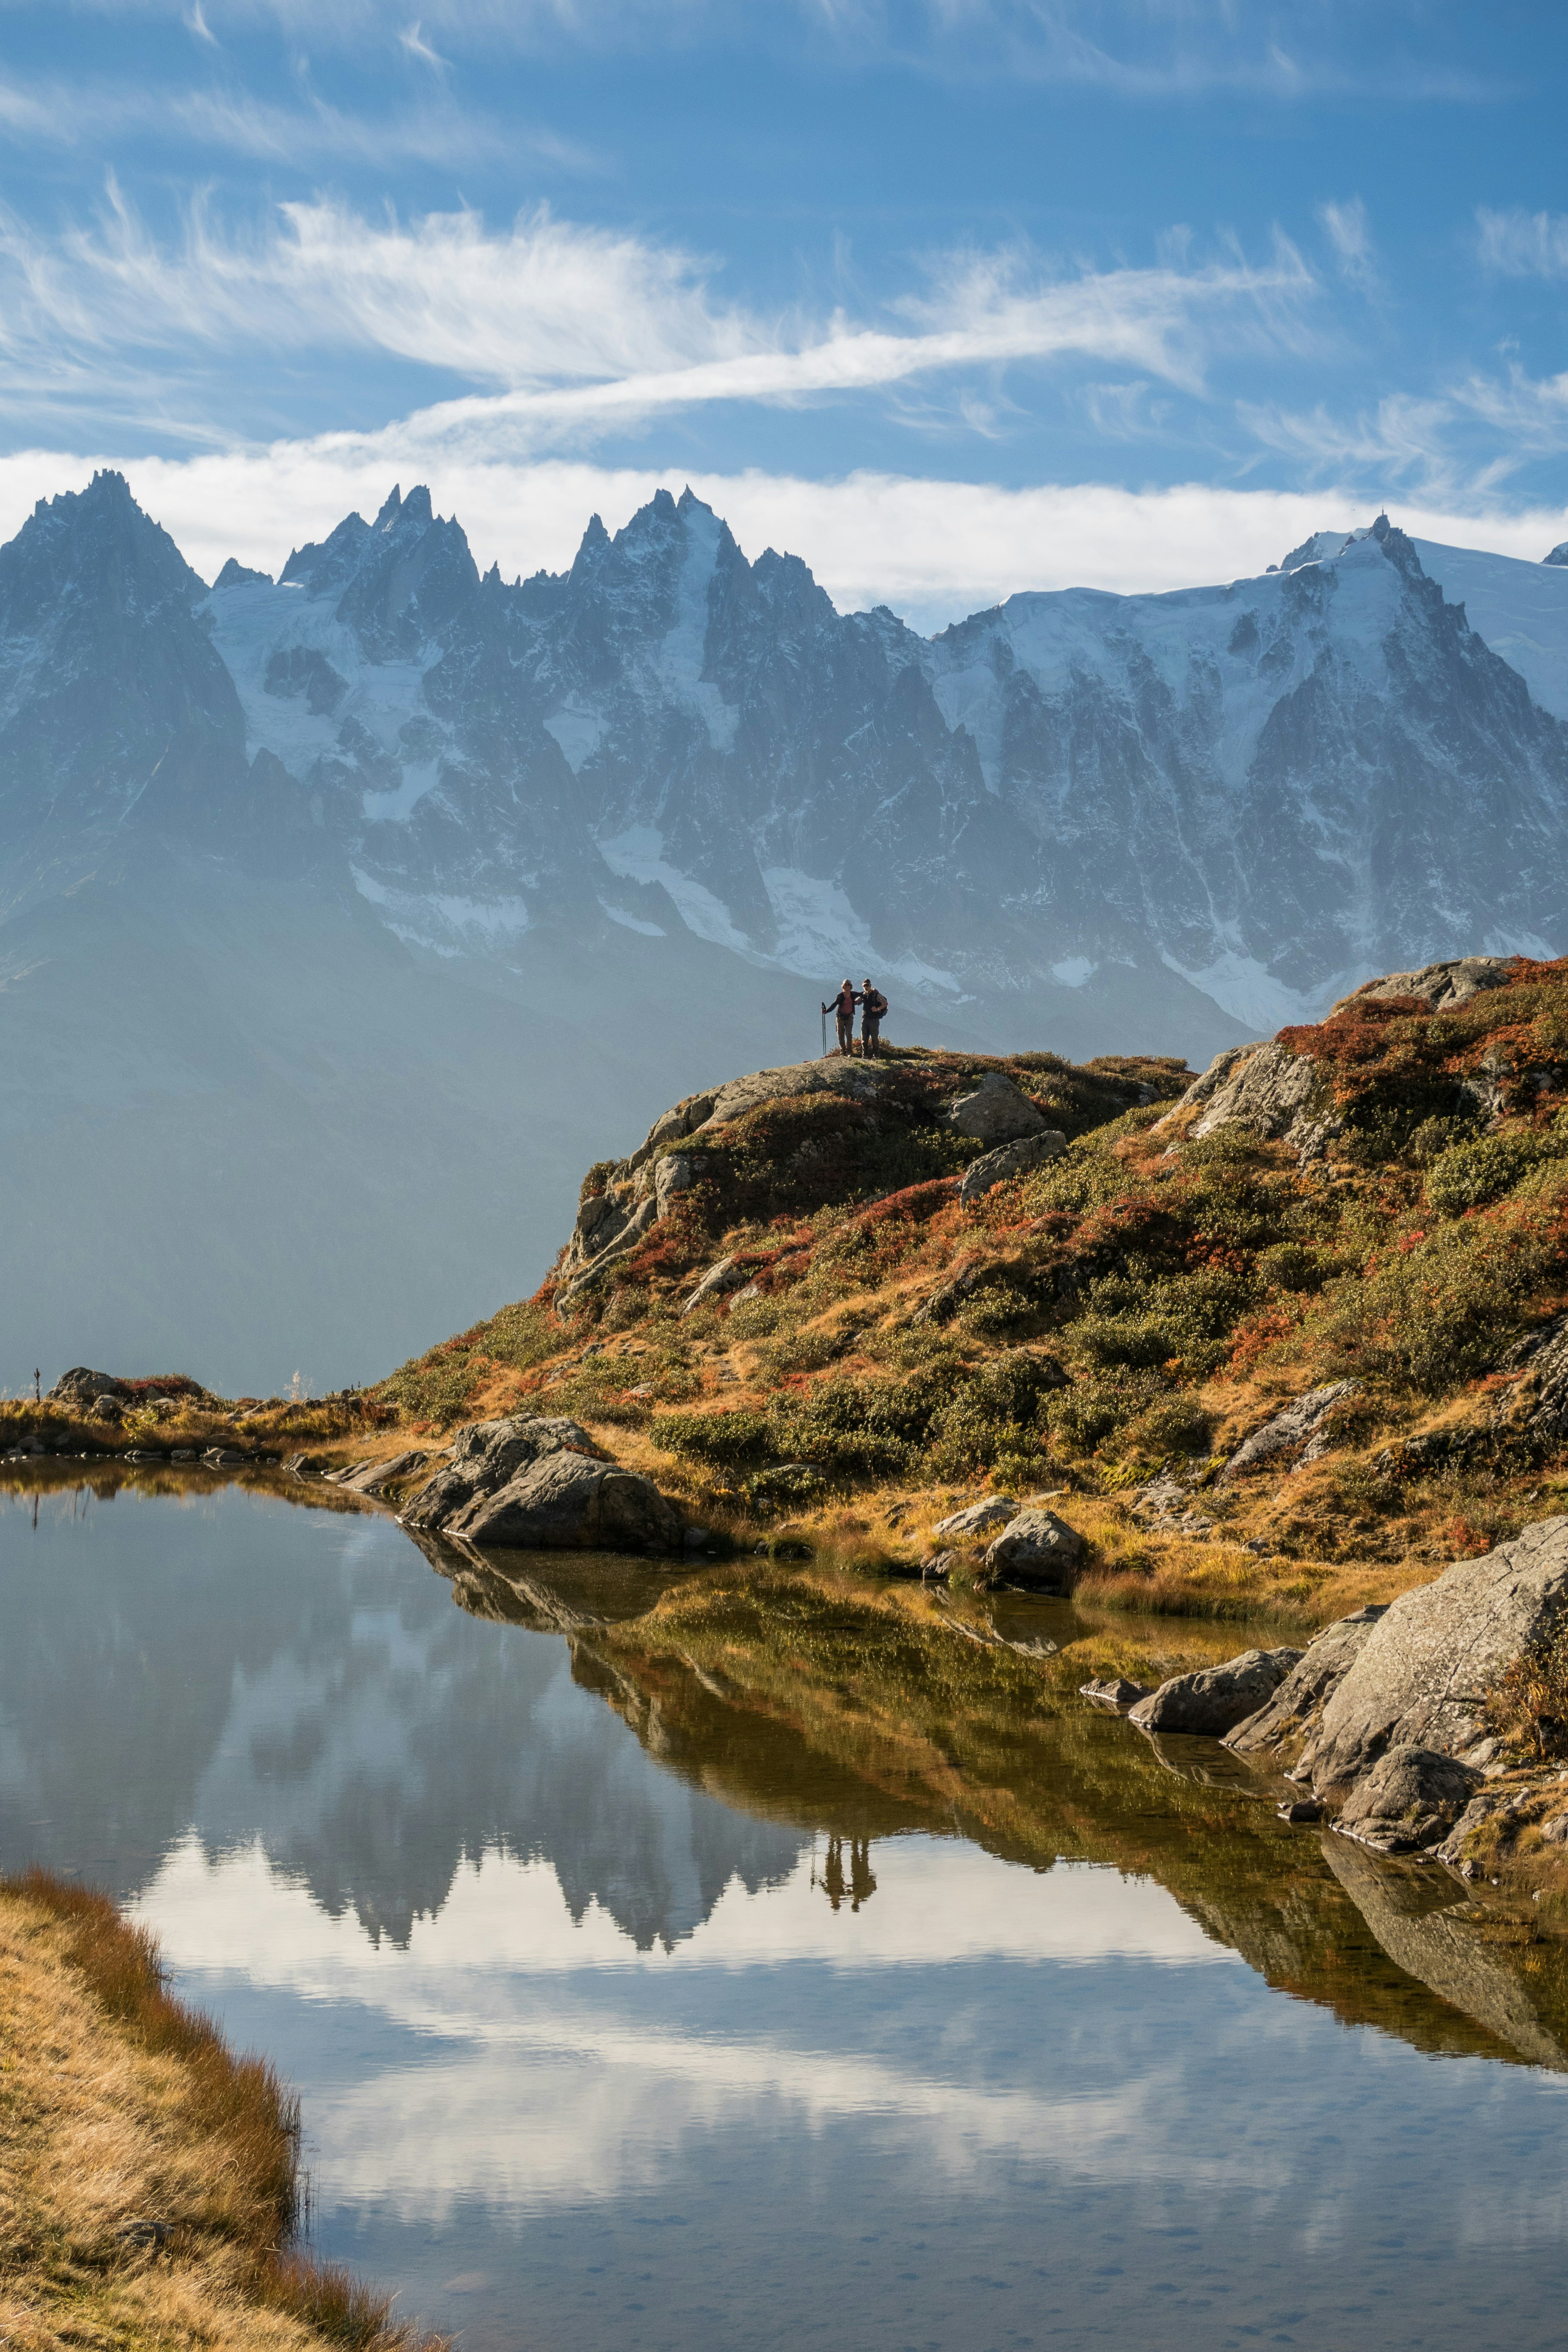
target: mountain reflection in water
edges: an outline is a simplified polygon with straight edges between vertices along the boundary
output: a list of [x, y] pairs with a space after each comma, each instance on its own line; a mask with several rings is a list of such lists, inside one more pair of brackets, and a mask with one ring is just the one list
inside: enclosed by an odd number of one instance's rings
[[1066, 1602], [999, 1601], [960, 1639], [932, 1595], [750, 1561], [686, 1573], [616, 1559], [474, 1559], [408, 1538], [384, 1515], [331, 1513], [234, 1488], [75, 1497], [57, 1485], [0, 1508], [0, 1862], [79, 1872], [137, 1905], [161, 1933], [183, 1984], [303, 2090], [319, 2242], [404, 2289], [404, 2310], [462, 2330], [466, 2349], [845, 2342], [962, 2347], [1110, 2339], [1159, 2348], [1269, 2339], [1335, 2347], [1554, 2343], [1549, 2291], [1568, 2207], [1562, 2126], [1568, 2008], [1559, 1948], [1464, 1899], [1448, 1877], [1278, 1822], [1269, 1786], [1209, 1742], [1151, 1742], [1077, 1699], [1071, 1646], [1087, 1624]]

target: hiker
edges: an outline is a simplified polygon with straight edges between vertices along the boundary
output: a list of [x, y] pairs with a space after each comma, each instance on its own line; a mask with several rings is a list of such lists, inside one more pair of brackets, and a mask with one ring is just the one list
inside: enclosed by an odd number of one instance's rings
[[888, 1002], [868, 975], [860, 999], [862, 1009], [861, 1048], [863, 1057], [875, 1057], [879, 1055], [880, 1024], [888, 1011]]
[[849, 979], [846, 977], [831, 1005], [825, 1003], [821, 1009], [825, 1015], [831, 1009], [836, 1018], [838, 1054], [843, 1056], [852, 1056], [853, 1050], [854, 1011], [861, 1000]]

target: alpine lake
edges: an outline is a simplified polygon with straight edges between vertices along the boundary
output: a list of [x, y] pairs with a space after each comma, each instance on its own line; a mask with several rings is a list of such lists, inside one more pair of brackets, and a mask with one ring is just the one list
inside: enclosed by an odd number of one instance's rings
[[[311, 1489], [53, 1465], [11, 1475], [0, 1498], [0, 1867], [36, 1864], [106, 1887], [158, 1932], [177, 1986], [302, 2095], [313, 2248], [355, 2266], [468, 2352], [641, 2352], [819, 2346], [937, 2352], [1112, 2346], [1152, 2352], [1288, 2345], [1325, 2352], [1562, 2346], [1568, 2188], [1568, 1951], [1434, 1864], [1386, 1863], [1335, 1834], [1279, 1821], [1277, 1786], [1205, 1740], [1154, 1742], [1076, 1694], [1105, 1625], [1058, 1600], [944, 1598], [805, 1564], [742, 1560], [680, 1568], [589, 1555], [473, 1556], [415, 1541], [389, 1514]], [[1269, 1629], [1115, 1619], [1110, 1634], [1230, 1655]]]

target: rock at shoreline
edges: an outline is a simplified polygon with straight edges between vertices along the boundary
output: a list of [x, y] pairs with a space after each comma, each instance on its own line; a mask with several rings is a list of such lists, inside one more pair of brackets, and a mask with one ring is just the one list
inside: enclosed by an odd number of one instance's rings
[[685, 1538], [684, 1516], [647, 1478], [620, 1467], [564, 1451], [538, 1459], [494, 1494], [476, 1496], [445, 1530], [464, 1537], [476, 1546], [528, 1549], [585, 1549], [642, 1552], [681, 1551]]
[[1058, 1129], [1046, 1128], [995, 1148], [970, 1164], [958, 1182], [957, 1196], [962, 1204], [981, 1197], [1001, 1182], [1026, 1173], [1065, 1152], [1067, 1146], [1066, 1134]]
[[426, 1450], [415, 1449], [400, 1453], [388, 1459], [361, 1465], [342, 1475], [334, 1482], [345, 1488], [375, 1497], [393, 1485], [406, 1483], [429, 1461], [431, 1455]]
[[1152, 1695], [1147, 1687], [1122, 1675], [1110, 1679], [1091, 1681], [1079, 1686], [1079, 1695], [1100, 1703], [1117, 1707], [1130, 1706]]
[[1250, 1650], [1217, 1666], [1172, 1677], [1131, 1708], [1130, 1719], [1146, 1731], [1221, 1736], [1255, 1713], [1284, 1680], [1304, 1654], [1293, 1648], [1268, 1651]]
[[405, 1515], [407, 1524], [457, 1536], [480, 1546], [679, 1551], [684, 1544], [685, 1517], [647, 1480], [600, 1457], [588, 1433], [568, 1417], [517, 1416], [468, 1425], [457, 1433], [450, 1463], [420, 1491]]
[[981, 1587], [1007, 1583], [1033, 1589], [1067, 1590], [1084, 1550], [1083, 1537], [1050, 1510], [1026, 1509], [1009, 1521], [984, 1555]]
[[1300, 1769], [1320, 1793], [1353, 1785], [1389, 1748], [1409, 1744], [1456, 1756], [1479, 1738], [1488, 1689], [1515, 1658], [1552, 1631], [1568, 1606], [1568, 1516], [1540, 1521], [1484, 1558], [1457, 1563], [1431, 1583], [1401, 1595], [1378, 1621], [1324, 1706], [1321, 1722], [1303, 1754]]
[[1340, 1813], [1335, 1828], [1380, 1852], [1394, 1853], [1416, 1850], [1437, 1843], [1453, 1825], [1482, 1782], [1480, 1772], [1433, 1749], [1407, 1743], [1390, 1748], [1354, 1788]]
[[1303, 1654], [1261, 1708], [1243, 1719], [1226, 1735], [1226, 1745], [1243, 1754], [1267, 1751], [1281, 1760], [1294, 1761], [1292, 1748], [1312, 1729], [1327, 1699], [1348, 1671], [1384, 1610], [1372, 1605], [1323, 1629], [1313, 1638]]

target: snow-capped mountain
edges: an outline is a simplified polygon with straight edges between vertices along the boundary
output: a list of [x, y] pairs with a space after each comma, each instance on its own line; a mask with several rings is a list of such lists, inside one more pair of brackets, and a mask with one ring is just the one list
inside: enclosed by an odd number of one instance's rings
[[[340, 1279], [367, 1337], [342, 1370], [483, 1306], [543, 1271], [572, 1169], [715, 1073], [808, 1050], [820, 994], [844, 973], [875, 972], [893, 1000], [892, 1034], [1068, 1050], [1214, 1050], [1310, 1012], [1360, 977], [1464, 950], [1568, 947], [1568, 568], [1413, 542], [1389, 525], [1316, 535], [1262, 576], [1160, 595], [1023, 593], [927, 641], [886, 610], [841, 614], [795, 555], [747, 556], [701, 501], [661, 492], [613, 538], [594, 520], [567, 573], [480, 578], [461, 530], [417, 489], [291, 553], [276, 580], [230, 562], [209, 592], [114, 473], [39, 507], [0, 556], [1, 1119], [26, 1142], [40, 1219], [91, 1220], [72, 1186], [85, 1133], [111, 1135], [127, 1186], [161, 1229], [180, 1133], [223, 1137], [228, 1169], [288, 1166], [301, 1192], [296, 1233], [330, 1197], [334, 1276], [222, 1244], [254, 1290], [310, 1325]], [[471, 1270], [438, 1308], [363, 1272], [461, 1184]], [[396, 1181], [387, 1161], [388, 1071], [405, 1112]]]
[[[1416, 546], [1387, 526], [1313, 540], [1262, 578], [1151, 597], [1073, 591], [1020, 596], [926, 642], [885, 612], [839, 615], [799, 560], [769, 551], [749, 563], [724, 524], [694, 497], [660, 494], [612, 540], [595, 520], [569, 574], [480, 580], [458, 527], [395, 492], [371, 526], [352, 516], [324, 544], [295, 552], [276, 583], [228, 573], [195, 614], [238, 691], [250, 761], [268, 753], [310, 793], [311, 814], [350, 855], [361, 891], [403, 930], [437, 946], [476, 946], [596, 898], [620, 919], [688, 931], [813, 981], [873, 962], [903, 992], [940, 1002], [1018, 1000], [1047, 1019], [1053, 997], [1110, 968], [1179, 974], [1247, 1027], [1311, 1010], [1353, 976], [1468, 947], [1538, 947], [1563, 937], [1560, 845], [1568, 814], [1568, 577], [1549, 566]], [[1493, 644], [1443, 592], [1447, 582], [1482, 608]]]

